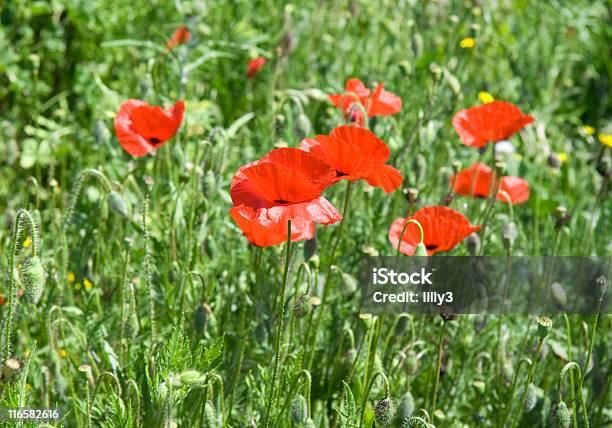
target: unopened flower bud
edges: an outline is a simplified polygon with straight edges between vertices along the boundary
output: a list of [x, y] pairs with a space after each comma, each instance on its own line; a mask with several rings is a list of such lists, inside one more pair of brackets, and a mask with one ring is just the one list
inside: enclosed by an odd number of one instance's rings
[[424, 243], [423, 242], [419, 242], [416, 246], [414, 256], [421, 257], [427, 257], [428, 255], [427, 253], [427, 249]]
[[26, 259], [20, 270], [23, 282], [25, 287], [26, 295], [29, 301], [34, 304], [38, 303], [42, 293], [45, 282], [45, 273], [43, 263], [38, 256], [33, 256]]
[[571, 415], [569, 410], [565, 402], [561, 401], [556, 406], [553, 412], [553, 422], [555, 428], [569, 428], [571, 420]]
[[400, 398], [399, 405], [399, 415], [402, 419], [406, 419], [410, 417], [414, 413], [415, 407], [415, 403], [414, 398], [410, 391], [408, 391]]
[[472, 256], [476, 256], [480, 250], [481, 244], [481, 240], [478, 234], [476, 233], [471, 233], [467, 238], [466, 242], [469, 254]]
[[547, 159], [549, 167], [553, 168], [551, 169], [556, 169], [560, 168], [561, 164], [561, 161], [557, 154], [553, 153], [550, 153]]
[[178, 375], [178, 379], [183, 386], [187, 386], [191, 387], [196, 386], [200, 386], [204, 384], [206, 380], [205, 376], [196, 370], [185, 370]]
[[375, 407], [374, 412], [375, 420], [378, 425], [382, 426], [386, 426], [390, 424], [395, 417], [396, 413], [396, 406], [392, 399], [387, 397], [378, 401]]
[[302, 293], [297, 299], [294, 305], [294, 312], [297, 318], [301, 318], [306, 315], [309, 314], [312, 309], [312, 305], [308, 293]]
[[116, 191], [112, 191], [107, 195], [107, 200], [108, 204], [112, 211], [113, 211], [122, 217], [126, 218], [130, 215], [125, 201], [123, 197]]
[[304, 421], [308, 416], [306, 399], [299, 393], [293, 400], [291, 404], [290, 411], [291, 416], [293, 421], [298, 424]]
[[567, 297], [566, 293], [564, 289], [560, 283], [555, 282], [551, 285], [551, 289], [553, 298], [557, 304], [561, 307], [565, 306], [567, 302]]
[[524, 410], [525, 412], [529, 412], [534, 409], [537, 403], [537, 391], [536, 386], [532, 383], [530, 383], [527, 388], [527, 391], [525, 399]]

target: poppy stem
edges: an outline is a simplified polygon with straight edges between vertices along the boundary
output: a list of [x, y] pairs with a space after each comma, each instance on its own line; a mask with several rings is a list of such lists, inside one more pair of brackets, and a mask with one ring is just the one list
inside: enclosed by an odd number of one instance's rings
[[283, 335], [285, 311], [286, 288], [288, 280], [289, 269], [291, 260], [291, 220], [289, 220], [288, 225], [285, 266], [281, 291], [278, 323], [276, 335], [275, 356], [270, 391], [267, 402], [264, 420], [264, 427], [270, 427], [270, 414], [271, 408], [275, 400], [276, 387], [278, 375], [278, 369], [281, 362], [281, 355], [283, 344]]
[[418, 227], [419, 231], [419, 242], [422, 243], [424, 242], [424, 233], [423, 229], [421, 225], [417, 220], [413, 219], [408, 219], [405, 223], [400, 234], [397, 249], [396, 257], [400, 257], [400, 250], [403, 237], [408, 225], [410, 224], [414, 224]]
[[438, 355], [435, 375], [435, 379], [433, 393], [432, 401], [431, 420], [432, 425], [435, 419], [435, 414], [437, 401], [437, 397], [439, 385], [442, 360], [443, 350], [443, 340], [446, 327], [446, 321], [443, 320], [438, 339]]

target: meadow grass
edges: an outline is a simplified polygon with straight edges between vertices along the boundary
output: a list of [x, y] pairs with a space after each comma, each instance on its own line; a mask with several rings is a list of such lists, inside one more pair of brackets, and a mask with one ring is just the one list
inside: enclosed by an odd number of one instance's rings
[[[0, 408], [60, 408], [64, 418], [51, 426], [354, 427], [386, 426], [463, 427], [608, 426], [610, 422], [611, 317], [555, 315], [552, 320], [525, 315], [438, 317], [412, 314], [376, 316], [359, 312], [359, 262], [364, 255], [396, 255], [386, 236], [392, 220], [422, 206], [441, 204], [450, 193], [449, 179], [458, 166], [468, 167], [481, 156], [478, 150], [463, 146], [450, 123], [454, 112], [480, 103], [480, 91], [514, 103], [537, 120], [512, 138], [516, 152], [505, 159], [504, 171], [528, 179], [532, 195], [527, 203], [515, 206], [459, 196], [449, 202], [473, 222], [487, 220], [480, 242], [481, 254], [610, 256], [610, 147], [599, 142], [598, 134], [612, 134], [610, 90], [611, 7], [606, 1], [300, 1], [96, 1], [35, 2], [15, 0], [0, 5], [0, 253], [0, 265], [7, 274], [2, 286]], [[332, 187], [324, 194], [345, 215], [341, 224], [317, 228], [316, 240], [259, 249], [249, 244], [229, 215], [231, 179], [238, 168], [277, 147], [297, 147], [302, 137], [325, 134], [345, 120], [325, 96], [341, 92], [350, 77], [358, 77], [371, 87], [378, 81], [404, 100], [398, 115], [370, 119], [369, 127], [391, 148], [391, 162], [404, 176], [403, 189], [388, 195], [360, 181]], [[133, 158], [122, 150], [113, 131], [113, 119], [121, 103], [130, 97], [165, 106], [184, 98], [187, 112], [179, 133], [152, 156]], [[189, 26], [191, 41], [170, 51], [165, 42], [180, 24]], [[269, 59], [253, 80], [245, 77], [248, 59], [258, 56]], [[510, 246], [503, 235], [512, 222], [517, 233]], [[465, 241], [449, 254], [469, 255]], [[473, 47], [460, 47], [466, 37], [474, 40]], [[40, 278], [37, 263], [43, 263], [46, 278]]]

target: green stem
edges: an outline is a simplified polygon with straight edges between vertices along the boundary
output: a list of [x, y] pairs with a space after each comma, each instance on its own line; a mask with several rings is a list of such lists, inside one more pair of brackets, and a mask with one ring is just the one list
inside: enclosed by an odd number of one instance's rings
[[400, 257], [400, 251], [402, 240], [408, 225], [410, 224], [414, 224], [418, 227], [419, 231], [419, 242], [422, 243], [424, 242], [424, 233], [421, 223], [414, 219], [408, 219], [405, 223], [400, 234], [398, 243], [397, 248], [396, 257]]
[[436, 369], [435, 376], [435, 380], [433, 392], [432, 402], [431, 421], [432, 425], [434, 424], [438, 390], [440, 377], [441, 366], [442, 362], [443, 348], [443, 340], [446, 327], [446, 321], [443, 321], [442, 327], [441, 327], [438, 339], [438, 356]]
[[545, 338], [540, 338], [538, 344], [535, 357], [531, 365], [530, 371], [524, 388], [519, 408], [512, 424], [512, 428], [514, 428], [521, 419], [521, 414], [523, 410], [526, 400], [529, 386], [532, 382], [535, 372], [537, 364], [544, 342]]
[[285, 310], [286, 286], [287, 286], [289, 270], [291, 258], [291, 220], [289, 220], [288, 225], [285, 266], [281, 291], [280, 299], [278, 323], [276, 335], [275, 356], [270, 391], [266, 408], [264, 420], [264, 427], [266, 428], [270, 426], [270, 414], [273, 402], [275, 401], [275, 396], [279, 365], [281, 364], [281, 357], [283, 341], [283, 334]]

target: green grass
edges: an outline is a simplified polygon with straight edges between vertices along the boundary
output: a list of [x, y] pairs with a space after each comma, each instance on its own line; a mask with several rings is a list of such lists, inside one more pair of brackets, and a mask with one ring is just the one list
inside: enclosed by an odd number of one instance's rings
[[[388, 394], [405, 411], [412, 396], [415, 416], [438, 427], [505, 426], [544, 426], [548, 426], [560, 394], [571, 410], [575, 426], [586, 426], [580, 400], [574, 398], [569, 383], [582, 392], [591, 428], [610, 424], [611, 318], [587, 316], [556, 316], [537, 359], [538, 331], [534, 316], [504, 316], [498, 345], [499, 317], [461, 315], [454, 322], [423, 315], [371, 319], [359, 313], [359, 292], [354, 290], [361, 257], [367, 254], [395, 255], [387, 239], [388, 226], [409, 207], [401, 190], [388, 195], [355, 181], [336, 254], [331, 252], [339, 225], [317, 228], [316, 258], [306, 258], [314, 244], [293, 243], [287, 282], [283, 347], [274, 355], [287, 246], [258, 249], [248, 244], [228, 215], [230, 182], [237, 168], [280, 146], [296, 147], [303, 136], [327, 133], [344, 120], [333, 108], [324, 95], [342, 90], [346, 79], [357, 76], [370, 86], [379, 81], [404, 100], [401, 114], [373, 119], [369, 126], [391, 147], [392, 162], [404, 175], [404, 186], [419, 189], [418, 207], [440, 203], [448, 193], [453, 160], [469, 167], [481, 154], [461, 144], [449, 121], [457, 110], [479, 104], [479, 91], [513, 102], [537, 121], [512, 139], [519, 155], [506, 160], [507, 172], [530, 181], [531, 199], [513, 210], [518, 232], [513, 255], [611, 255], [609, 178], [612, 150], [598, 142], [597, 133], [611, 134], [611, 7], [606, 1], [326, 1], [286, 3], [278, 1], [10, 1], [0, 5], [0, 225], [0, 266], [8, 274], [0, 287], [4, 353], [20, 361], [20, 370], [3, 369], [0, 381], [0, 408], [59, 407], [65, 414], [60, 426], [263, 426], [275, 357], [279, 356], [277, 394], [271, 399], [270, 427], [310, 426], [291, 419], [304, 411], [304, 396], [313, 427], [373, 426], [376, 403]], [[121, 102], [130, 97], [168, 106], [180, 96], [186, 100], [186, 117], [179, 134], [152, 156], [134, 160], [119, 147], [111, 122]], [[30, 229], [18, 235], [16, 257], [12, 257], [13, 228], [19, 208], [28, 209], [40, 237], [40, 256], [48, 275], [40, 301], [31, 305], [24, 296], [16, 298], [10, 350], [6, 345], [10, 263], [20, 267], [36, 241], [21, 249]], [[482, 249], [486, 255], [506, 255], [501, 230], [510, 221], [507, 205], [495, 203]], [[476, 223], [487, 202], [456, 197], [450, 205]], [[164, 43], [181, 22], [190, 26], [193, 42], [168, 53]], [[321, 299], [327, 281], [325, 302], [304, 314], [294, 308], [302, 292]], [[247, 61], [258, 54], [270, 60], [254, 80], [245, 79]], [[107, 202], [108, 185], [122, 195], [129, 214], [123, 216]], [[338, 184], [325, 194], [341, 210], [346, 187]], [[566, 153], [567, 159], [558, 169], [549, 166], [549, 153]], [[558, 206], [566, 207], [572, 220], [556, 229]], [[459, 48], [460, 39], [474, 37], [474, 49]], [[110, 185], [86, 172], [92, 168], [105, 175]], [[468, 255], [465, 242], [449, 254]], [[596, 135], [584, 135], [582, 125], [595, 126]], [[558, 392], [560, 373], [568, 361], [562, 386]], [[391, 426], [402, 426], [401, 416]]]

